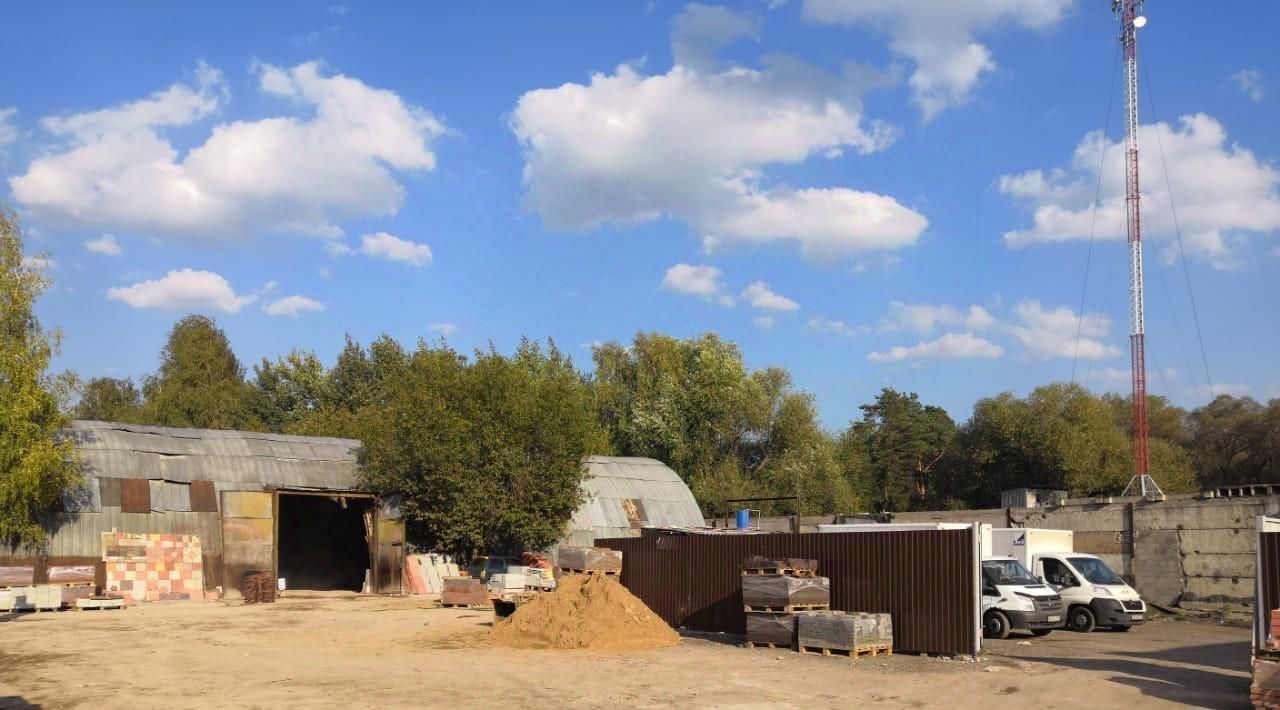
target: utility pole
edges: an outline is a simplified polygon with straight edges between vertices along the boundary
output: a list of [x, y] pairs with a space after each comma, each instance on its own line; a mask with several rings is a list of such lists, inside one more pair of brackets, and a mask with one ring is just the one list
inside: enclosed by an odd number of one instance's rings
[[1138, 145], [1138, 103], [1137, 30], [1146, 25], [1146, 18], [1141, 13], [1145, 0], [1112, 0], [1112, 8], [1122, 25], [1120, 37], [1124, 51], [1126, 104], [1125, 120], [1126, 130], [1125, 168], [1126, 172], [1126, 198], [1125, 203], [1129, 264], [1131, 370], [1132, 386], [1132, 430], [1134, 475], [1122, 495], [1128, 495], [1133, 492], [1144, 497], [1156, 496], [1163, 497], [1163, 493], [1150, 474], [1148, 468], [1148, 430], [1146, 413], [1145, 328], [1143, 264], [1141, 233]]

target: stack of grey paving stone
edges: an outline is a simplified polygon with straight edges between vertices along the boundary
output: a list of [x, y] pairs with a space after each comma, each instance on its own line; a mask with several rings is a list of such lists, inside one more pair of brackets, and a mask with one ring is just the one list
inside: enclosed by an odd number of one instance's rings
[[841, 652], [851, 655], [891, 653], [893, 644], [892, 620], [889, 614], [877, 613], [831, 611], [802, 612], [796, 616], [797, 649], [803, 652]]

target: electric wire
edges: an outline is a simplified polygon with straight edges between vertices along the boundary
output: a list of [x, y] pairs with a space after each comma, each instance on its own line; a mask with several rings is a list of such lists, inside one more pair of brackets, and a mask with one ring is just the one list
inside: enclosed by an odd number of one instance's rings
[[[1181, 264], [1190, 302], [1195, 328], [1204, 368], [1205, 377], [1210, 399], [1217, 398], [1211, 377], [1194, 294], [1189, 273], [1177, 212], [1164, 150], [1158, 128], [1155, 132], [1160, 154], [1166, 187], [1169, 198]], [[1149, 72], [1144, 64], [1143, 69], [1149, 104], [1151, 105], [1153, 119], [1158, 126], [1158, 117]]]

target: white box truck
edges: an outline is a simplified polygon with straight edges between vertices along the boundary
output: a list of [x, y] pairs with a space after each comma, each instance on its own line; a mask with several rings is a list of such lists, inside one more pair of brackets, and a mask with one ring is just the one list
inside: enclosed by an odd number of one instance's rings
[[[982, 538], [981, 587], [981, 610], [984, 635], [989, 638], [1006, 639], [1012, 630], [1026, 630], [1037, 636], [1043, 636], [1055, 629], [1063, 628], [1065, 621], [1064, 605], [1059, 594], [1035, 578], [1013, 557], [995, 557], [990, 554], [990, 525], [982, 525], [979, 530]], [[970, 529], [972, 525], [953, 523], [854, 524], [819, 524], [818, 532], [881, 532], [931, 530], [953, 530]]]
[[1038, 579], [1060, 595], [1066, 608], [1066, 627], [1074, 631], [1088, 632], [1100, 626], [1123, 632], [1147, 619], [1147, 609], [1137, 592], [1127, 584], [1097, 556], [1074, 551], [1073, 531], [1031, 528], [995, 528], [989, 530], [983, 525], [983, 557], [1007, 557], [1017, 560]]

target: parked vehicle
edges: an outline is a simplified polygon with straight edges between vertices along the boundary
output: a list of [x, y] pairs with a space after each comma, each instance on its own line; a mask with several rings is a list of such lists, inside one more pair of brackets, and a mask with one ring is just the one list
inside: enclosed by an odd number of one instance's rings
[[1066, 627], [1073, 631], [1089, 632], [1100, 626], [1126, 632], [1131, 626], [1143, 623], [1147, 617], [1146, 605], [1135, 590], [1126, 583], [1098, 556], [1074, 551], [1073, 531], [1031, 528], [990, 528], [983, 527], [983, 555], [1015, 558], [1040, 581], [1059, 594], [1066, 608]]
[[1003, 639], [1008, 637], [1011, 630], [1026, 630], [1037, 636], [1043, 636], [1055, 629], [1063, 628], [1065, 611], [1062, 597], [1035, 577], [1014, 557], [989, 557], [982, 560], [982, 605], [984, 634], [989, 638]]

